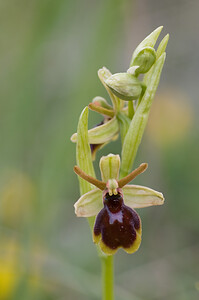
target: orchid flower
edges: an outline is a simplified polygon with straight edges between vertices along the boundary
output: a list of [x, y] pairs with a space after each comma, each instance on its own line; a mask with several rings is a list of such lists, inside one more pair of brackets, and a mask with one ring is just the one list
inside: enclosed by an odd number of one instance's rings
[[134, 209], [156, 205], [162, 205], [164, 202], [163, 194], [147, 187], [136, 185], [128, 185], [128, 183], [141, 173], [145, 171], [148, 165], [144, 163], [125, 177], [119, 180], [120, 160], [120, 156], [118, 155], [109, 154], [108, 156], [103, 156], [100, 161], [101, 181], [85, 173], [77, 166], [74, 167], [74, 171], [82, 178], [96, 187], [96, 188], [82, 195], [75, 204], [75, 212], [78, 217], [86, 217], [97, 216], [95, 222], [93, 233], [93, 241], [98, 244], [103, 252], [108, 255], [112, 255], [121, 247], [128, 253], [133, 253], [138, 250], [141, 242], [141, 236], [142, 230], [140, 217]]
[[[118, 120], [116, 116], [117, 115], [117, 111], [123, 107], [123, 102], [119, 106], [120, 101], [111, 91], [105, 84], [105, 80], [112, 75], [107, 68], [104, 67], [98, 71], [98, 75], [100, 80], [106, 89], [109, 95], [112, 102], [112, 106], [108, 104], [108, 102], [102, 97], [96, 96], [88, 106], [90, 110], [92, 110], [101, 114], [103, 118], [101, 122], [89, 130], [88, 129], [88, 133], [89, 143], [91, 147], [93, 161], [95, 158], [96, 152], [104, 146], [111, 141], [118, 139], [119, 129], [119, 124]], [[71, 137], [71, 142], [77, 142], [77, 133], [74, 133]]]

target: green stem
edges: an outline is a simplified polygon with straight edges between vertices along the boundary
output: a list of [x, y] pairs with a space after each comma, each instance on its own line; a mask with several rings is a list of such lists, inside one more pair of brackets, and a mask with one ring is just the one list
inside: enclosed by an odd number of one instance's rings
[[113, 257], [112, 255], [110, 256], [103, 257], [101, 258], [102, 268], [102, 280], [103, 296], [102, 300], [114, 300], [114, 273], [113, 266], [114, 264]]
[[130, 119], [132, 119], [134, 115], [135, 111], [134, 110], [133, 101], [129, 101], [128, 104], [128, 115]]

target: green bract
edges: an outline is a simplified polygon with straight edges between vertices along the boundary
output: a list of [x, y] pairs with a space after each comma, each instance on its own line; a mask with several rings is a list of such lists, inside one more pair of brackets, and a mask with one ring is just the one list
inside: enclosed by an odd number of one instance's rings
[[[82, 112], [79, 119], [77, 131], [76, 142], [77, 142], [76, 149], [76, 159], [78, 166], [88, 174], [94, 177], [95, 177], [95, 174], [92, 162], [91, 154], [91, 150], [89, 146], [88, 135], [88, 108], [86, 107]], [[83, 181], [80, 177], [80, 190], [81, 194], [83, 194], [93, 189], [93, 186], [89, 184], [90, 183]]]
[[151, 76], [148, 81], [149, 81], [147, 88], [143, 97], [139, 105], [136, 110], [133, 118], [131, 122], [127, 133], [124, 140], [122, 151], [122, 157], [121, 176], [125, 176], [129, 171], [131, 169], [139, 146], [146, 126], [150, 110], [159, 81], [161, 72], [164, 64], [166, 54], [164, 52], [156, 62], [153, 68], [153, 73], [152, 71]]

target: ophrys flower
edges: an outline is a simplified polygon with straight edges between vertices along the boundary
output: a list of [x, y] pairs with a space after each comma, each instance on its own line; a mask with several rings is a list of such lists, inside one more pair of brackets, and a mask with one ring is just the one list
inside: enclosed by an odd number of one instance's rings
[[113, 254], [121, 247], [128, 253], [133, 253], [139, 248], [141, 241], [141, 221], [139, 216], [134, 209], [156, 205], [160, 205], [164, 203], [163, 194], [147, 187], [136, 185], [126, 185], [138, 175], [145, 171], [147, 167], [146, 163], [142, 164], [127, 176], [119, 180], [120, 159], [119, 155], [110, 154], [101, 158], [100, 162], [100, 166], [102, 181], [96, 179], [86, 174], [77, 166], [74, 167], [74, 171], [85, 180], [96, 186], [97, 188], [83, 195], [75, 204], [75, 212], [78, 217], [88, 217], [97, 215], [93, 232], [93, 241], [99, 245], [103, 252], [109, 255]]

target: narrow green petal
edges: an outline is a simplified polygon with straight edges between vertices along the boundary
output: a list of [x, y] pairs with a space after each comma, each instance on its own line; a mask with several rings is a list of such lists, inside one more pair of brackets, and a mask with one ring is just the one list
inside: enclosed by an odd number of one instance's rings
[[[92, 161], [91, 151], [88, 138], [88, 107], [86, 107], [82, 112], [79, 119], [76, 137], [76, 143], [77, 141], [76, 148], [76, 157], [77, 165], [87, 174], [91, 176], [95, 177], [95, 174]], [[81, 195], [86, 193], [94, 188], [94, 186], [81, 178], [79, 178], [80, 186], [80, 191]]]
[[120, 157], [119, 155], [109, 154], [109, 155], [101, 157], [100, 162], [100, 169], [101, 173], [102, 181], [107, 182], [108, 182], [109, 179], [114, 179], [118, 180], [120, 165]]
[[99, 190], [99, 189], [95, 189], [87, 193], [80, 197], [78, 201], [76, 202], [74, 206], [75, 208], [75, 212], [78, 217], [89, 217], [97, 215], [102, 208], [103, 208], [102, 195], [102, 191]]
[[128, 131], [124, 140], [122, 152], [122, 156], [121, 171], [120, 178], [124, 177], [130, 172], [139, 146], [146, 126], [149, 114], [153, 99], [159, 83], [161, 73], [164, 63], [166, 55], [167, 54], [163, 53], [153, 66], [153, 72], [149, 81], [147, 88], [143, 97], [134, 115], [132, 120]]
[[[110, 141], [119, 131], [119, 125], [117, 120], [115, 116], [114, 118], [104, 124], [93, 128], [88, 131], [88, 140], [90, 144], [102, 144]], [[72, 135], [71, 140], [72, 142], [76, 142], [77, 140], [77, 133], [76, 133]]]
[[138, 208], [149, 207], [147, 206], [161, 205], [164, 203], [164, 199], [163, 194], [152, 189], [147, 187], [136, 185], [127, 185], [121, 190], [123, 191], [124, 199], [125, 204], [133, 209]]
[[138, 45], [133, 54], [132, 57], [130, 64], [131, 67], [133, 64], [133, 62], [137, 55], [140, 51], [142, 48], [147, 47], [154, 47], [155, 44], [162, 30], [163, 26], [161, 26], [156, 29], [150, 34]]

